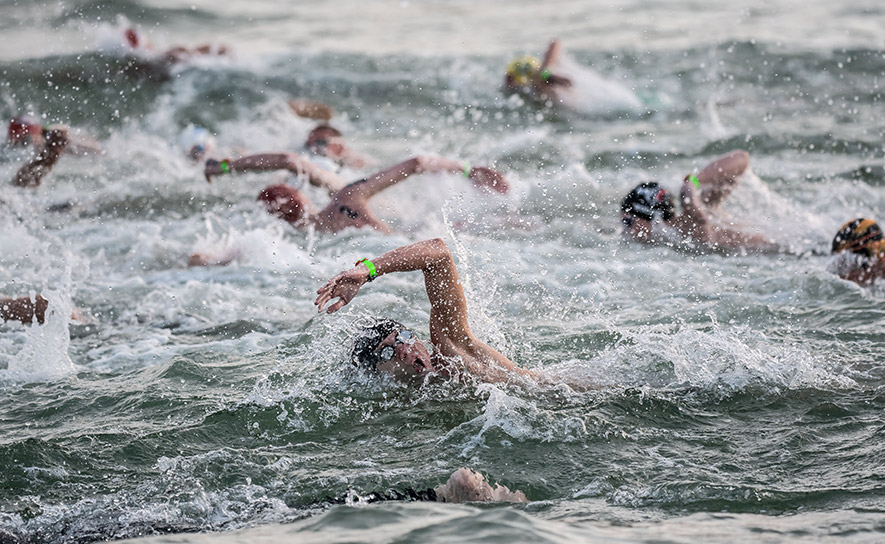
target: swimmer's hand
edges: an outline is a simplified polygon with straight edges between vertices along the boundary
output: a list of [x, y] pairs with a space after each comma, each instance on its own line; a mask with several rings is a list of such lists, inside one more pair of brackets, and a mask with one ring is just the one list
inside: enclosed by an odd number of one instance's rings
[[680, 200], [685, 212], [696, 210], [700, 210], [698, 190], [697, 192], [695, 186], [688, 175], [684, 178], [680, 193]]
[[368, 281], [368, 270], [365, 265], [360, 264], [350, 270], [342, 271], [331, 279], [321, 288], [317, 291], [318, 295], [314, 303], [318, 308], [318, 312], [322, 312], [325, 305], [335, 298], [340, 299], [332, 304], [326, 309], [326, 313], [330, 314], [335, 312], [347, 304], [355, 297], [362, 285]]
[[204, 170], [204, 175], [207, 182], [210, 183], [212, 182], [212, 176], [216, 176], [222, 174], [223, 172], [220, 165], [220, 161], [211, 158], [206, 160]]
[[509, 189], [509, 185], [502, 173], [487, 167], [473, 167], [469, 173], [469, 177], [477, 187], [486, 187], [499, 193], [506, 194]]

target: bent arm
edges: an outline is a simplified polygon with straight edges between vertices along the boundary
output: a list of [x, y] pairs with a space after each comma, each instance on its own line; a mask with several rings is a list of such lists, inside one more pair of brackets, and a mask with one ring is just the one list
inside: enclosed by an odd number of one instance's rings
[[[493, 382], [506, 381], [512, 372], [531, 377], [536, 377], [534, 372], [516, 366], [505, 356], [475, 337], [468, 324], [466, 300], [452, 255], [444, 242], [437, 238], [400, 247], [373, 259], [376, 277], [392, 272], [423, 271], [426, 291], [431, 304], [430, 319], [431, 342], [440, 354], [449, 357], [460, 355], [467, 371], [486, 381]], [[328, 307], [327, 313], [333, 313], [351, 301], [360, 289], [371, 278], [367, 264], [360, 262], [354, 268], [339, 273], [320, 289], [315, 303], [321, 312], [325, 305], [335, 298], [340, 298]]]
[[307, 174], [309, 183], [317, 187], [325, 188], [330, 194], [341, 188], [343, 184], [340, 178], [334, 174], [323, 169], [294, 153], [266, 153], [253, 155], [230, 161], [219, 161], [212, 159], [207, 160], [205, 165], [204, 174], [210, 183], [212, 177], [226, 173], [259, 172], [282, 170], [287, 170], [297, 175]]
[[749, 165], [749, 152], [742, 150], [734, 150], [716, 159], [703, 168], [698, 174], [698, 179], [700, 183], [730, 182], [745, 172]]
[[[466, 302], [454, 262], [446, 244], [441, 239], [437, 238], [411, 244], [397, 248], [371, 260], [375, 271], [375, 277], [395, 272], [422, 271], [425, 277], [426, 290], [431, 303], [431, 330], [436, 320], [445, 328], [458, 333], [468, 333]], [[370, 270], [366, 264], [359, 262], [352, 268], [338, 274], [319, 290], [315, 303], [320, 311], [335, 298], [340, 298], [328, 307], [326, 313], [334, 313], [352, 300], [363, 285], [370, 280]]]
[[466, 173], [476, 186], [484, 186], [505, 194], [509, 188], [505, 177], [500, 173], [487, 167], [476, 167], [470, 168], [468, 164], [453, 160], [434, 157], [418, 156], [399, 163], [368, 178], [363, 182], [352, 184], [349, 188], [354, 194], [366, 199], [416, 174], [445, 172], [454, 173]]
[[42, 179], [54, 166], [69, 143], [68, 132], [64, 129], [48, 129], [43, 132], [44, 144], [36, 155], [18, 171], [13, 179], [12, 184], [16, 186], [27, 187], [38, 187]]
[[548, 69], [559, 61], [562, 53], [562, 46], [558, 39], [551, 40], [551, 42], [546, 51], [539, 71], [542, 72], [546, 69]]

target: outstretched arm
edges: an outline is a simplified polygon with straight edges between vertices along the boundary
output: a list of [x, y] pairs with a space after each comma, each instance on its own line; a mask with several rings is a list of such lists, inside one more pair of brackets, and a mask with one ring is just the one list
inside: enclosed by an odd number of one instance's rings
[[42, 179], [54, 166], [69, 142], [67, 130], [62, 128], [55, 128], [43, 130], [44, 144], [33, 158], [17, 172], [12, 182], [13, 185], [24, 187], [38, 187]]
[[336, 175], [323, 169], [294, 153], [268, 153], [252, 155], [233, 160], [218, 161], [213, 159], [206, 160], [204, 172], [207, 181], [211, 183], [213, 176], [221, 175], [227, 173], [256, 172], [283, 170], [287, 170], [297, 175], [306, 174], [310, 183], [315, 186], [325, 188], [330, 194], [335, 192], [343, 186], [342, 180]]
[[457, 161], [433, 157], [419, 156], [404, 161], [369, 177], [363, 182], [350, 185], [347, 190], [353, 191], [354, 196], [359, 196], [366, 199], [406, 179], [411, 175], [438, 172], [463, 173], [478, 187], [487, 187], [500, 193], [506, 193], [509, 187], [502, 173], [486, 167], [473, 167]]

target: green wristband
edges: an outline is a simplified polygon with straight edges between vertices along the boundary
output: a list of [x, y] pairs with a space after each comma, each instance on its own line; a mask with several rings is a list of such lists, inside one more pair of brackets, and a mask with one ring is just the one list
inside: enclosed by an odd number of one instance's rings
[[230, 160], [226, 159], [220, 162], [220, 168], [223, 174], [224, 173], [230, 173], [231, 171], [229, 164], [229, 161]]
[[468, 179], [472, 170], [471, 165], [469, 161], [468, 161], [464, 163], [463, 176]]
[[356, 267], [360, 264], [363, 264], [368, 268], [369, 274], [367, 281], [371, 282], [378, 276], [375, 266], [369, 259], [365, 258], [354, 263]]
[[544, 69], [540, 74], [541, 79], [545, 82], [549, 80], [550, 76], [552, 75], [549, 69]]
[[697, 189], [700, 189], [700, 184], [699, 180], [695, 175], [691, 174], [687, 177], [694, 185]]

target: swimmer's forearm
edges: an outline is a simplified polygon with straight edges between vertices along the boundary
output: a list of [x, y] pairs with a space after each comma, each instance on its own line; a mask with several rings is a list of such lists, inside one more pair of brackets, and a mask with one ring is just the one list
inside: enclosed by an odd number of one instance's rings
[[[424, 271], [436, 267], [443, 263], [450, 263], [454, 266], [451, 254], [443, 240], [436, 238], [399, 247], [371, 260], [375, 268], [375, 277], [394, 272]], [[365, 268], [367, 276], [370, 272], [366, 264], [360, 264], [359, 267]]]
[[555, 64], [559, 59], [562, 50], [561, 45], [557, 38], [550, 43], [546, 52], [539, 71], [540, 72], [550, 67], [550, 65]]
[[340, 272], [317, 291], [318, 295], [315, 303], [320, 311], [335, 298], [340, 299], [328, 306], [327, 313], [333, 313], [350, 302], [364, 284], [376, 277], [394, 272], [405, 272], [419, 270], [424, 272], [426, 286], [431, 303], [431, 317], [437, 311], [452, 312], [459, 319], [466, 319], [466, 306], [455, 266], [449, 250], [443, 241], [437, 238], [403, 246], [371, 259], [359, 261], [354, 267]]
[[226, 162], [226, 170], [219, 161], [210, 160], [206, 162], [205, 173], [207, 179], [225, 173], [263, 172], [281, 170], [287, 170], [297, 175], [306, 174], [310, 183], [315, 186], [327, 189], [331, 192], [338, 189], [342, 185], [338, 177], [317, 167], [295, 153], [264, 153], [244, 157]]
[[706, 166], [699, 172], [697, 177], [701, 183], [708, 183], [717, 180], [730, 180], [744, 173], [749, 166], [749, 152], [742, 150], [736, 150], [718, 158]]
[[423, 156], [417, 156], [401, 162], [391, 167], [381, 171], [367, 178], [365, 183], [352, 186], [354, 191], [360, 191], [366, 199], [404, 180], [413, 175], [426, 173], [445, 172], [459, 173], [463, 171], [463, 166], [460, 162], [435, 157]]

